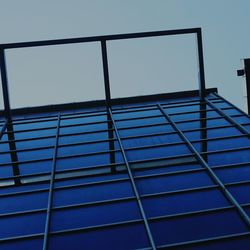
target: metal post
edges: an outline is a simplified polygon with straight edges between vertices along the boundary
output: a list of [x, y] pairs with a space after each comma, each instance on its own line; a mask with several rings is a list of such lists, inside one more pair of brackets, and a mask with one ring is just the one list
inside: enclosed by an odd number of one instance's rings
[[3, 99], [4, 103], [5, 115], [8, 119], [11, 118], [10, 103], [9, 98], [8, 85], [7, 74], [6, 65], [4, 49], [1, 48], [0, 51], [0, 65], [1, 77], [2, 83]]
[[206, 94], [205, 76], [204, 64], [203, 51], [202, 37], [202, 33], [201, 28], [199, 28], [196, 33], [197, 35], [197, 41], [198, 57], [199, 75], [199, 93], [201, 100], [201, 102], [204, 98]]
[[109, 108], [110, 106], [110, 102], [111, 98], [110, 87], [109, 77], [108, 64], [107, 53], [106, 40], [101, 40], [102, 57], [103, 65], [104, 83], [105, 87], [105, 91], [106, 103]]

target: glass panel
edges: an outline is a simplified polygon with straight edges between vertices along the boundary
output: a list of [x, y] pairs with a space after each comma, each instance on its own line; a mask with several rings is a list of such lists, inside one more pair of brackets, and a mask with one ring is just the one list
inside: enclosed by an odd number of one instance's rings
[[46, 213], [42, 213], [41, 212], [37, 213], [27, 214], [13, 216], [3, 217], [1, 218], [0, 223], [0, 238], [4, 238], [31, 234], [42, 233], [44, 232], [46, 216]]
[[1, 242], [0, 244], [1, 250], [14, 250], [12, 249], [24, 250], [31, 249], [42, 250], [43, 246], [43, 238], [39, 239], [35, 238], [37, 239], [25, 239], [13, 240], [5, 242]]
[[8, 197], [1, 197], [0, 202], [0, 214], [7, 213], [22, 211], [32, 210], [34, 209], [47, 208], [48, 198], [48, 191], [44, 191], [44, 192], [23, 194], [7, 196]]
[[[105, 153], [101, 154], [98, 154], [86, 156], [73, 157], [69, 158], [61, 158], [57, 160], [57, 170], [75, 169], [78, 168], [90, 166], [105, 165], [112, 163], [111, 160], [111, 154], [109, 153]], [[118, 162], [122, 162], [123, 160], [123, 158], [121, 154], [116, 152], [115, 155], [115, 161]]]
[[250, 184], [243, 184], [241, 185], [233, 186], [229, 186], [228, 189], [235, 198], [240, 204], [250, 203], [250, 194], [249, 196], [250, 190]]
[[246, 232], [247, 230], [245, 223], [241, 220], [237, 212], [229, 210], [210, 213], [205, 213], [166, 219], [159, 221], [155, 221], [150, 223], [152, 232], [157, 245], [162, 245], [174, 243], [201, 239], [220, 236], [236, 233]]
[[250, 181], [250, 165], [243, 166], [235, 165], [237, 166], [222, 168], [215, 168], [214, 170], [216, 174], [220, 179], [221, 181], [225, 183], [229, 183], [245, 181]]
[[118, 202], [106, 204], [94, 205], [96, 206], [76, 207], [74, 208], [57, 210], [52, 213], [51, 230], [54, 231], [60, 230], [77, 228], [93, 226], [126, 221], [139, 219], [141, 218], [139, 210], [136, 201], [125, 201], [123, 202]]
[[144, 224], [132, 224], [128, 225], [123, 225], [109, 228], [105, 228], [98, 230], [79, 232], [51, 236], [49, 243], [49, 249], [72, 249], [72, 242], [74, 246], [74, 250], [91, 249], [95, 250], [104, 249], [115, 249], [124, 250], [131, 249], [144, 248], [149, 247], [148, 239], [146, 234]]
[[214, 189], [212, 190], [204, 190], [191, 192], [187, 192], [175, 194], [156, 197], [145, 198], [142, 200], [143, 202], [144, 209], [148, 217], [154, 217], [174, 214], [185, 213], [189, 212], [202, 210], [209, 209], [231, 205], [229, 203], [223, 195], [219, 190]]
[[121, 182], [109, 183], [96, 185], [73, 187], [65, 189], [56, 189], [54, 192], [54, 198], [53, 202], [54, 206], [58, 206], [83, 203], [99, 201], [119, 198], [126, 197], [130, 197], [134, 196], [131, 186], [129, 181], [123, 181]]
[[241, 163], [250, 162], [250, 149], [243, 149], [239, 151], [236, 151], [222, 152], [220, 153], [208, 154], [208, 161], [209, 165], [214, 166], [221, 165], [232, 164]]
[[188, 149], [186, 145], [176, 145], [174, 146], [165, 146], [150, 148], [139, 149], [135, 149], [127, 151], [127, 156], [128, 160], [142, 160], [156, 158], [164, 157], [168, 157], [180, 155], [190, 154], [190, 150]]
[[199, 187], [213, 185], [213, 183], [209, 176], [204, 172], [197, 172], [195, 173], [189, 173], [163, 176], [146, 178], [147, 179], [137, 179], [136, 184], [137, 182], [137, 187], [140, 193], [143, 194], [149, 194], [161, 192], [173, 191]]
[[147, 127], [140, 128], [128, 129], [120, 129], [119, 132], [120, 136], [123, 137], [133, 136], [144, 135], [160, 133], [167, 132], [174, 132], [174, 130], [171, 125], [169, 125], [165, 124], [167, 125], [162, 125]]

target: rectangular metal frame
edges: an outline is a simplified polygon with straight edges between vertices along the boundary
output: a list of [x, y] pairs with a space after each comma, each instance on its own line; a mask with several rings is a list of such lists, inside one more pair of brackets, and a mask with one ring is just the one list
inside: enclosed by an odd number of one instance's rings
[[48, 46], [53, 45], [73, 44], [78, 43], [99, 42], [101, 43], [101, 47], [103, 67], [106, 103], [109, 107], [112, 99], [110, 90], [109, 73], [108, 61], [107, 48], [107, 43], [108, 41], [140, 38], [155, 37], [175, 35], [192, 34], [196, 34], [197, 44], [198, 57], [199, 73], [199, 90], [200, 98], [203, 99], [206, 93], [204, 65], [203, 51], [202, 38], [202, 33], [201, 28], [191, 28], [187, 29], [169, 30], [148, 32], [136, 33], [122, 34], [110, 35], [87, 37], [74, 38], [51, 40], [24, 42], [14, 43], [0, 44], [0, 66], [2, 82], [4, 105], [5, 114], [7, 118], [11, 118], [11, 109], [9, 97], [8, 85], [6, 64], [5, 55], [5, 50], [10, 49], [14, 49], [32, 47]]

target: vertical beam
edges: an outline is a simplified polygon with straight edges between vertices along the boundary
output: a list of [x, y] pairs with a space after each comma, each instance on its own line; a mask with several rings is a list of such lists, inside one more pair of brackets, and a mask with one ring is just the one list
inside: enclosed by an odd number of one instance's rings
[[16, 144], [15, 139], [14, 128], [11, 120], [10, 119], [7, 125], [7, 130], [8, 142], [10, 150], [11, 162], [12, 160], [13, 173], [14, 181], [15, 185], [21, 185], [22, 183], [21, 184], [20, 174], [18, 156], [16, 149]]
[[111, 97], [110, 88], [109, 75], [108, 64], [107, 51], [106, 40], [101, 40], [101, 49], [102, 53], [103, 69], [104, 78], [105, 92], [106, 103], [109, 108], [110, 106]]
[[244, 69], [245, 73], [246, 85], [247, 103], [248, 113], [250, 116], [250, 58], [246, 59], [244, 59]]
[[183, 132], [179, 129], [175, 123], [170, 117], [160, 104], [156, 104], [161, 112], [168, 122], [170, 122], [175, 131], [178, 132], [179, 135], [193, 154], [194, 154], [197, 160], [204, 168], [208, 173], [211, 178], [220, 188], [224, 195], [231, 203], [237, 210], [242, 219], [249, 228], [250, 228], [250, 218], [238, 202], [226, 188], [225, 186], [217, 176], [212, 169], [207, 163], [193, 146], [191, 142], [187, 139]]
[[47, 250], [48, 248], [49, 235], [50, 227], [51, 215], [51, 211], [53, 203], [53, 195], [54, 183], [56, 168], [56, 163], [58, 148], [59, 135], [60, 123], [61, 118], [59, 113], [58, 118], [58, 122], [56, 132], [55, 142], [53, 158], [51, 172], [50, 184], [49, 191], [48, 203], [47, 210], [47, 214], [45, 228], [44, 239], [43, 246], [43, 250]]
[[[200, 102], [200, 117], [201, 135], [201, 152], [207, 152], [208, 147], [207, 146], [207, 107], [205, 102]], [[205, 154], [204, 153], [203, 157], [206, 162], [207, 162], [207, 155]]]
[[199, 93], [201, 100], [201, 102], [204, 98], [206, 94], [205, 76], [204, 63], [203, 51], [202, 36], [202, 32], [200, 27], [197, 31], [196, 36], [197, 34], [197, 42], [198, 58], [199, 76]]
[[153, 250], [156, 250], [156, 248], [152, 234], [144, 211], [138, 190], [137, 189], [134, 178], [132, 173], [131, 168], [126, 155], [121, 139], [117, 128], [115, 122], [113, 118], [112, 112], [110, 108], [108, 108], [111, 120], [112, 121], [116, 136], [119, 144], [124, 161], [128, 172], [129, 177], [131, 182], [132, 188], [136, 197], [140, 212], [143, 219], [145, 228], [149, 239], [149, 241]]
[[0, 48], [0, 67], [1, 75], [2, 85], [3, 97], [4, 105], [5, 115], [8, 119], [11, 118], [11, 113], [10, 106], [9, 95], [8, 86], [7, 73], [5, 57], [5, 53], [3, 48]]

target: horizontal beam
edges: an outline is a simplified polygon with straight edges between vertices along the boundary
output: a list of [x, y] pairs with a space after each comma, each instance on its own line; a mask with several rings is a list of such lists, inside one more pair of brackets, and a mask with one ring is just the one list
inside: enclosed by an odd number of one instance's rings
[[146, 32], [132, 33], [122, 34], [108, 35], [98, 36], [86, 37], [74, 38], [60, 39], [50, 40], [36, 41], [26, 42], [10, 43], [2, 44], [1, 43], [0, 48], [5, 49], [23, 48], [32, 47], [36, 47], [53, 45], [72, 44], [76, 43], [95, 42], [114, 40], [133, 39], [135, 38], [154, 37], [172, 35], [190, 34], [194, 33], [198, 34], [201, 30], [201, 28], [190, 28], [188, 29], [168, 30], [158, 31]]

